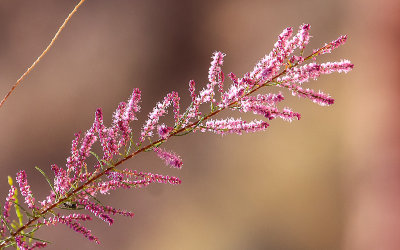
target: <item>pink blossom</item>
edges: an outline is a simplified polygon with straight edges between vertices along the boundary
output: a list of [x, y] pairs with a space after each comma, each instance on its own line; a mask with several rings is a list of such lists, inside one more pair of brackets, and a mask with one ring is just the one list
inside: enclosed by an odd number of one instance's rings
[[289, 84], [291, 83], [283, 83], [278, 86], [282, 86], [287, 88], [292, 91], [292, 95], [307, 98], [318, 104], [322, 106], [330, 105], [334, 103], [334, 99], [329, 96], [329, 95], [324, 93], [320, 91], [317, 93], [313, 90], [308, 88], [304, 90], [301, 86], [294, 84], [296, 83]]
[[57, 214], [53, 217], [50, 217], [43, 220], [42, 223], [49, 226], [50, 225], [55, 225], [58, 223], [59, 223], [60, 218], [64, 219], [65, 220], [73, 220], [88, 221], [93, 219], [88, 215], [83, 214], [79, 214], [73, 213], [74, 214], [64, 215]]
[[75, 138], [72, 142], [71, 151], [71, 156], [67, 158], [67, 169], [68, 173], [71, 173], [76, 167], [77, 163], [79, 160], [79, 142], [81, 133], [80, 132], [75, 134]]
[[223, 59], [223, 58], [227, 55], [221, 52], [217, 51], [213, 54], [212, 58], [211, 65], [209, 69], [209, 73], [208, 78], [212, 86], [214, 86], [218, 84], [219, 88], [219, 90], [222, 94], [223, 90], [224, 74], [222, 71]]
[[84, 206], [85, 210], [87, 210], [93, 213], [93, 214], [101, 219], [110, 225], [112, 225], [114, 221], [110, 216], [105, 213], [104, 209], [101, 205], [93, 203], [85, 199], [82, 199], [78, 201], [78, 203]]
[[152, 112], [148, 115], [148, 120], [146, 121], [141, 133], [140, 142], [144, 141], [146, 137], [154, 135], [153, 134], [152, 130], [153, 131], [161, 116], [167, 114], [167, 109], [173, 102], [175, 115], [175, 120], [180, 117], [179, 116], [179, 97], [177, 93], [175, 92], [171, 92], [164, 98], [163, 102], [158, 102], [156, 106], [157, 107], [154, 107]]
[[173, 176], [166, 176], [158, 174], [149, 173], [143, 172], [139, 172], [135, 170], [134, 171], [127, 169], [125, 169], [120, 172], [113, 171], [108, 173], [108, 178], [115, 180], [122, 181], [124, 177], [129, 178], [143, 178], [143, 180], [147, 181], [150, 183], [154, 182], [163, 183], [176, 184], [180, 184], [181, 182], [182, 181], [178, 178]]
[[309, 24], [304, 24], [300, 26], [298, 32], [288, 43], [286, 49], [288, 54], [291, 54], [296, 48], [300, 48], [303, 49], [308, 45], [310, 37], [309, 32], [309, 31], [311, 27]]
[[54, 173], [54, 188], [56, 192], [60, 195], [64, 194], [69, 191], [69, 190], [71, 187], [71, 183], [72, 181], [67, 172], [63, 169], [59, 167], [55, 164], [54, 163], [51, 167]]
[[[64, 224], [71, 228], [73, 230], [81, 234], [85, 237], [92, 241], [96, 242], [98, 244], [100, 243], [97, 237], [94, 236], [89, 229], [85, 228], [84, 226], [77, 222], [75, 221], [78, 220], [74, 218], [69, 216], [56, 215], [53, 217], [51, 217], [43, 220], [43, 224], [48, 225], [55, 225], [59, 223]], [[87, 217], [89, 221], [92, 218], [88, 217]]]
[[238, 83], [239, 85], [238, 79], [236, 75], [234, 73], [230, 72], [228, 75], [230, 79], [231, 79], [233, 83], [237, 85]]
[[208, 77], [209, 81], [205, 88], [202, 89], [197, 97], [192, 101], [193, 105], [192, 111], [189, 115], [189, 117], [193, 117], [196, 115], [201, 115], [198, 112], [198, 107], [202, 104], [208, 102], [215, 102], [216, 100], [214, 99], [215, 95], [214, 89], [217, 84], [221, 93], [222, 93], [223, 89], [224, 75], [222, 71], [223, 59], [225, 56], [225, 54], [221, 52], [217, 51], [213, 53], [210, 69], [209, 67], [209, 73]]
[[135, 113], [139, 112], [140, 110], [140, 106], [138, 105], [141, 99], [141, 92], [139, 89], [135, 88], [132, 94], [128, 100], [127, 105], [125, 111], [123, 115], [123, 120], [130, 121], [136, 120]]
[[127, 210], [116, 209], [110, 206], [103, 206], [103, 208], [104, 212], [112, 215], [118, 214], [119, 215], [126, 216], [132, 218], [134, 217], [134, 213], [133, 212], [125, 211]]
[[180, 118], [180, 106], [179, 104], [180, 98], [178, 94], [178, 93], [173, 91], [172, 93], [171, 91], [171, 96], [173, 108], [175, 123], [179, 123], [178, 122]]
[[342, 60], [339, 62], [329, 62], [321, 64], [321, 73], [325, 74], [329, 74], [335, 72], [342, 73], [347, 73], [352, 70], [354, 66], [350, 61], [346, 60]]
[[30, 189], [30, 186], [28, 185], [26, 173], [23, 169], [22, 171], [18, 172], [17, 175], [16, 180], [19, 185], [21, 194], [25, 199], [25, 203], [27, 203], [29, 208], [35, 208], [35, 200]]
[[39, 202], [42, 207], [42, 209], [44, 209], [50, 206], [55, 202], [56, 198], [56, 196], [54, 192], [52, 191], [50, 191], [50, 193], [46, 198], [46, 199]]
[[275, 106], [278, 102], [280, 102], [284, 100], [284, 96], [280, 92], [277, 94], [271, 94], [273, 93], [265, 94], [259, 94], [256, 96], [246, 96], [242, 98], [241, 97], [241, 102], [249, 102], [262, 104], [266, 104], [271, 106]]
[[178, 169], [182, 168], [183, 163], [180, 157], [174, 153], [166, 151], [160, 148], [156, 147], [153, 150], [156, 152], [159, 157], [165, 161], [166, 165], [168, 165], [175, 168], [179, 168]]
[[294, 112], [289, 108], [285, 107], [282, 111], [283, 112], [278, 112], [277, 115], [284, 120], [287, 121], [291, 122], [292, 121], [296, 118], [298, 120], [302, 119], [301, 118], [301, 114], [297, 113], [298, 112]]
[[80, 159], [81, 163], [82, 162], [89, 156], [89, 153], [93, 145], [97, 140], [97, 137], [92, 130], [88, 130], [85, 134], [79, 152], [81, 158]]
[[194, 80], [190, 80], [189, 83], [189, 90], [191, 97], [193, 103], [194, 101], [196, 96], [195, 91], [195, 82]]
[[10, 216], [9, 212], [12, 205], [15, 201], [15, 197], [14, 197], [16, 190], [16, 189], [12, 184], [7, 195], [5, 205], [4, 203], [3, 217], [8, 223], [9, 221], [9, 216]]
[[28, 250], [29, 248], [28, 244], [26, 243], [21, 235], [19, 235], [15, 237], [15, 241], [17, 246], [20, 250]]
[[285, 76], [279, 77], [277, 81], [281, 83], [284, 82], [301, 83], [308, 82], [310, 78], [315, 80], [322, 74], [330, 74], [334, 72], [339, 72], [339, 73], [343, 72], [347, 73], [352, 69], [354, 65], [350, 63], [351, 62], [347, 60], [343, 60], [339, 62], [329, 62], [321, 64], [312, 63], [304, 65], [300, 67], [294, 67], [289, 70], [288, 71]]
[[203, 132], [210, 131], [221, 135], [234, 133], [240, 135], [243, 131], [248, 133], [252, 132], [256, 132], [265, 130], [270, 125], [264, 121], [255, 120], [251, 122], [246, 122], [240, 119], [228, 118], [230, 119], [214, 120], [209, 120], [199, 129]]
[[47, 246], [47, 243], [45, 242], [34, 242], [30, 248], [28, 249], [43, 248]]
[[221, 108], [225, 108], [232, 103], [239, 100], [245, 92], [246, 89], [250, 87], [249, 86], [242, 78], [241, 81], [240, 80], [239, 84], [232, 84], [228, 91], [224, 92], [221, 97], [221, 102], [217, 105]]
[[173, 129], [172, 127], [168, 127], [164, 124], [160, 125], [157, 126], [158, 133], [161, 138], [165, 139], [167, 138], [169, 134]]
[[284, 60], [288, 55], [288, 48], [287, 43], [293, 32], [293, 28], [289, 27], [284, 29], [282, 33], [278, 36], [278, 41], [275, 43], [274, 48], [270, 53], [266, 55], [257, 63], [252, 72], [250, 72], [250, 77], [253, 79], [264, 82], [270, 80], [273, 76], [279, 69], [280, 65], [284, 62]]
[[151, 183], [151, 181], [146, 179], [142, 179], [144, 180], [113, 180], [100, 182], [96, 188], [101, 194], [108, 194], [110, 190], [115, 190], [118, 188], [129, 189], [134, 187], [137, 188], [145, 187]]
[[336, 40], [335, 40], [329, 43], [330, 44], [325, 44], [325, 45], [322, 49], [316, 50], [315, 51], [315, 52], [319, 50], [318, 55], [327, 54], [325, 53], [330, 53], [335, 49], [344, 44], [345, 44], [346, 40], [347, 40], [347, 36], [346, 35], [338, 37]]
[[115, 128], [117, 127], [111, 128], [107, 128], [103, 123], [103, 117], [102, 110], [98, 108], [95, 114], [95, 120], [92, 127], [93, 131], [97, 132], [101, 145], [103, 149], [104, 156], [103, 157], [104, 160], [108, 160], [112, 159], [112, 157], [118, 153], [117, 135], [117, 131]]

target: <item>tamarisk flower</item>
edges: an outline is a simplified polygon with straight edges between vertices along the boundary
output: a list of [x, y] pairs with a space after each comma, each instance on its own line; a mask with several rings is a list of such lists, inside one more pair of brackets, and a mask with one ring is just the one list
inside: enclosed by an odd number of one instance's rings
[[280, 93], [278, 94], [272, 94], [252, 96], [248, 96], [241, 98], [239, 109], [239, 111], [244, 112], [252, 111], [254, 114], [258, 114], [262, 115], [270, 120], [271, 120], [277, 117], [280, 117], [290, 121], [295, 117], [300, 118], [300, 115], [297, 113], [291, 112], [285, 114], [285, 112], [281, 112], [276, 108], [276, 104], [284, 100], [284, 96]]
[[75, 220], [86, 221], [91, 220], [93, 219], [89, 216], [84, 214], [80, 214], [72, 213], [73, 214], [65, 215], [66, 216], [58, 214], [54, 215], [54, 217], [51, 217], [43, 220], [42, 223], [48, 225], [55, 225], [59, 222], [59, 218], [62, 218], [66, 220]]
[[218, 85], [218, 89], [221, 94], [223, 93], [224, 75], [223, 70], [222, 72], [223, 58], [227, 55], [221, 52], [217, 51], [213, 53], [212, 60], [210, 64], [208, 77], [209, 83], [200, 91], [199, 95], [195, 96], [195, 83], [193, 80], [189, 81], [189, 90], [191, 94], [192, 99], [192, 103], [188, 111], [187, 117], [185, 121], [183, 122], [183, 126], [187, 125], [189, 119], [194, 118], [201, 115], [199, 108], [201, 104], [209, 102], [215, 102], [215, 92], [214, 90], [216, 85]]
[[223, 90], [224, 74], [221, 67], [222, 67], [223, 63], [223, 59], [226, 55], [226, 54], [219, 52], [214, 52], [209, 70], [209, 73], [208, 78], [211, 85], [218, 85], [219, 89], [219, 90], [222, 94]]
[[[107, 173], [107, 177], [111, 180], [100, 182], [97, 186], [97, 191], [103, 194], [107, 194], [110, 190], [114, 190], [118, 188], [122, 188], [126, 189], [133, 188], [139, 188], [144, 187], [150, 184], [155, 182], [159, 183], [163, 183], [176, 185], [181, 183], [181, 180], [179, 178], [172, 176], [165, 176], [158, 174], [148, 173], [133, 171], [133, 172], [127, 169], [120, 172], [111, 171]], [[96, 187], [91, 191], [93, 196], [95, 192]]]
[[309, 33], [310, 25], [308, 24], [301, 25], [297, 34], [290, 40], [289, 40], [293, 33], [293, 28], [289, 27], [283, 30], [283, 32], [279, 35], [278, 40], [275, 44], [273, 50], [258, 62], [252, 72], [250, 72], [250, 77], [256, 80], [269, 81], [276, 73], [280, 68], [291, 53], [297, 48], [303, 48], [308, 44], [310, 37]]
[[108, 194], [110, 190], [115, 190], [118, 188], [128, 189], [134, 187], [140, 188], [149, 185], [151, 182], [147, 180], [133, 180], [135, 181], [129, 180], [120, 181], [114, 180], [108, 180], [110, 181], [105, 181], [100, 183], [97, 188], [100, 193], [103, 194]]
[[28, 246], [26, 242], [22, 240], [22, 236], [17, 236], [15, 239], [17, 246], [19, 249], [26, 250], [28, 249]]
[[121, 171], [113, 171], [108, 173], [107, 175], [109, 179], [117, 180], [122, 181], [124, 177], [125, 178], [134, 178], [139, 179], [137, 178], [142, 178], [145, 180], [152, 182], [164, 183], [175, 184], [180, 184], [181, 182], [182, 181], [178, 178], [173, 176], [166, 176], [158, 174], [142, 172], [139, 172], [135, 170], [133, 171], [129, 169], [125, 169]]
[[92, 241], [96, 242], [98, 244], [100, 243], [97, 237], [94, 236], [89, 229], [86, 228], [76, 221], [76, 220], [80, 220], [84, 221], [91, 220], [91, 216], [79, 215], [70, 215], [66, 216], [58, 214], [53, 217], [48, 218], [43, 220], [42, 224], [49, 226], [50, 225], [55, 225], [59, 223], [67, 225], [69, 227], [75, 231], [81, 234], [85, 237]]
[[195, 91], [195, 82], [194, 80], [190, 80], [189, 83], [189, 90], [191, 97], [193, 103], [194, 101], [196, 96]]
[[157, 126], [159, 136], [162, 138], [166, 139], [170, 133], [173, 129], [173, 127], [168, 127], [164, 124]]
[[34, 242], [30, 248], [28, 249], [43, 248], [47, 246], [47, 243], [45, 242]]
[[347, 39], [347, 37], [346, 35], [338, 37], [336, 40], [334, 40], [328, 44], [325, 44], [321, 49], [315, 50], [313, 51], [317, 54], [315, 55], [320, 55], [328, 53], [331, 53], [332, 51], [345, 43]]
[[45, 242], [35, 242], [29, 247], [27, 243], [27, 242], [24, 241], [22, 236], [16, 236], [15, 240], [16, 242], [17, 247], [21, 250], [31, 250], [37, 248], [43, 248], [47, 246], [47, 243]]
[[154, 107], [152, 112], [148, 115], [148, 120], [146, 121], [141, 133], [140, 142], [144, 141], [146, 137], [151, 137], [153, 134], [152, 130], [153, 131], [159, 120], [161, 116], [167, 114], [167, 109], [171, 104], [172, 103], [174, 107], [175, 118], [176, 122], [179, 117], [179, 97], [177, 93], [176, 92], [172, 92], [168, 94], [167, 94], [162, 103], [160, 102], [157, 103], [156, 107]]
[[256, 96], [243, 96], [245, 97], [241, 98], [241, 102], [245, 102], [262, 103], [267, 104], [273, 106], [277, 105], [278, 102], [280, 102], [284, 100], [284, 96], [280, 92], [277, 94], [270, 94], [272, 93], [266, 94], [259, 94]]
[[[15, 196], [16, 189], [12, 184], [9, 191], [9, 192], [6, 198], [6, 201], [4, 205], [3, 215], [3, 219], [4, 219], [8, 222], [9, 222], [9, 218], [10, 214], [9, 215], [10, 209], [12, 205], [15, 201], [15, 199], [14, 194]], [[3, 226], [3, 223], [2, 224]]]
[[[99, 243], [98, 239], [82, 223], [92, 219], [90, 215], [74, 214], [65, 215], [56, 212], [61, 209], [84, 209], [110, 225], [114, 222], [113, 215], [120, 215], [132, 218], [135, 213], [101, 204], [96, 197], [108, 194], [117, 189], [143, 188], [153, 183], [162, 183], [176, 185], [182, 183], [178, 177], [127, 169], [119, 170], [119, 165], [143, 152], [153, 151], [169, 166], [180, 169], [184, 165], [180, 156], [159, 147], [172, 137], [185, 135], [192, 132], [212, 132], [220, 135], [249, 133], [267, 130], [272, 119], [279, 118], [289, 122], [300, 119], [301, 115], [288, 107], [279, 107], [284, 100], [282, 92], [253, 94], [263, 88], [274, 86], [289, 90], [294, 95], [308, 99], [322, 106], [334, 104], [334, 99], [328, 94], [303, 87], [308, 81], [318, 79], [321, 75], [335, 73], [347, 73], [355, 66], [348, 60], [321, 63], [307, 62], [322, 54], [328, 53], [345, 43], [347, 36], [342, 36], [317, 50], [307, 56], [302, 55], [310, 39], [310, 24], [302, 24], [295, 35], [292, 27], [283, 30], [273, 47], [272, 51], [263, 56], [252, 70], [239, 77], [232, 73], [227, 74], [232, 84], [224, 89], [225, 80], [222, 68], [226, 54], [218, 51], [214, 52], [208, 72], [208, 82], [205, 87], [196, 93], [195, 80], [189, 80], [189, 89], [191, 102], [183, 113], [180, 112], [180, 98], [177, 92], [169, 92], [150, 112], [140, 131], [138, 143], [133, 141], [131, 122], [137, 120], [136, 113], [140, 111], [141, 91], [135, 88], [127, 101], [120, 103], [113, 114], [111, 126], [107, 127], [104, 123], [102, 109], [96, 109], [93, 125], [84, 133], [76, 133], [71, 146], [71, 154], [67, 159], [65, 167], [54, 164], [50, 166], [54, 174], [53, 180], [49, 179], [44, 172], [40, 170], [51, 187], [50, 193], [36, 206], [25, 172], [20, 170], [16, 178], [25, 201], [31, 211], [24, 209], [29, 219], [23, 226], [19, 215], [20, 225], [15, 224], [10, 217], [10, 210], [14, 202], [16, 210], [21, 206], [16, 198], [17, 190], [12, 184], [5, 202], [0, 223], [0, 248], [10, 245], [15, 245], [22, 249], [29, 249], [47, 246], [41, 242], [28, 243], [23, 235], [28, 235], [41, 226], [63, 224], [92, 241]], [[228, 109], [235, 112], [246, 113], [250, 112], [261, 118], [250, 121], [246, 121], [241, 118], [212, 118]], [[161, 118], [167, 114], [171, 105], [174, 115], [174, 124], [159, 123]], [[96, 142], [100, 142], [102, 155], [92, 152]], [[98, 161], [94, 164], [89, 164], [88, 158], [92, 155]], [[214, 90], [217, 85], [221, 96], [218, 101]], [[203, 109], [203, 104], [207, 104], [209, 110]], [[10, 233], [6, 237], [6, 228]]]
[[81, 134], [80, 132], [75, 134], [75, 138], [72, 142], [71, 149], [71, 156], [68, 157], [66, 167], [67, 165], [67, 170], [68, 174], [74, 171], [75, 167], [78, 163], [80, 157], [79, 156], [79, 142]]
[[61, 195], [65, 194], [68, 191], [72, 184], [72, 181], [70, 177], [69, 179], [69, 175], [68, 172], [64, 170], [65, 169], [59, 167], [55, 164], [54, 163], [51, 167], [54, 173], [54, 184], [55, 192]]
[[79, 204], [84, 205], [85, 210], [88, 210], [104, 221], [108, 223], [110, 225], [112, 225], [114, 221], [106, 212], [103, 207], [97, 204], [95, 204], [91, 202], [86, 199], [80, 199], [78, 202]]
[[203, 132], [210, 131], [220, 135], [229, 134], [237, 134], [241, 135], [243, 131], [248, 133], [251, 132], [255, 132], [262, 131], [268, 128], [269, 124], [267, 122], [259, 120], [255, 120], [251, 122], [246, 122], [240, 119], [228, 118], [230, 119], [214, 120], [210, 120], [206, 122], [204, 126], [202, 126], [200, 130]]
[[155, 147], [153, 150], [156, 152], [159, 157], [165, 161], [166, 165], [168, 165], [175, 168], [179, 168], [178, 169], [182, 168], [183, 163], [180, 157], [178, 156], [174, 153], [166, 151], [160, 148]]
[[18, 172], [17, 177], [16, 179], [19, 185], [21, 194], [25, 199], [25, 203], [27, 203], [29, 208], [31, 209], [35, 207], [34, 203], [35, 201], [35, 200], [30, 189], [30, 187], [27, 182], [27, 178], [26, 174], [24, 170], [21, 170], [23, 171]]
[[346, 73], [350, 71], [354, 66], [347, 60], [343, 60], [339, 62], [331, 62], [320, 64], [312, 63], [299, 67], [294, 67], [288, 71], [286, 75], [277, 79], [278, 83], [290, 82], [297, 83], [301, 84], [305, 82], [308, 82], [310, 78], [315, 80], [322, 74], [330, 74], [334, 72], [342, 73], [342, 72]]

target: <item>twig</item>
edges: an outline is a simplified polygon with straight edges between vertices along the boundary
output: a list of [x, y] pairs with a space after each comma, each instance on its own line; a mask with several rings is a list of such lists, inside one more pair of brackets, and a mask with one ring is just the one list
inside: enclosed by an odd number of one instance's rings
[[69, 21], [73, 15], [83, 3], [86, 0], [80, 0], [80, 1], [69, 14], [67, 18], [64, 21], [62, 25], [61, 25], [49, 44], [46, 48], [41, 54], [33, 63], [23, 74], [16, 82], [12, 87], [11, 89], [2, 100], [0, 104], [0, 109], [7, 99], [15, 89], [23, 80], [32, 70], [47, 53], [54, 44], [59, 35]]

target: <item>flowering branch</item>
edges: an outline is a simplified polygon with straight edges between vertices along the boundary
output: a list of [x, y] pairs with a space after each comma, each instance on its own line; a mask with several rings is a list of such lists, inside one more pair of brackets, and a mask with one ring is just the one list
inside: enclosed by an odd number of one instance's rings
[[[239, 78], [232, 73], [228, 74], [233, 83], [224, 91], [224, 75], [222, 67], [225, 54], [216, 51], [213, 55], [208, 77], [209, 83], [196, 94], [195, 81], [189, 81], [189, 90], [192, 101], [184, 113], [180, 113], [179, 96], [177, 92], [171, 92], [153, 108], [141, 130], [139, 141], [134, 143], [130, 123], [136, 120], [136, 113], [140, 111], [141, 91], [135, 88], [127, 102], [121, 102], [114, 113], [112, 125], [107, 128], [103, 123], [102, 109], [97, 109], [92, 127], [81, 136], [81, 133], [76, 134], [71, 146], [71, 155], [67, 160], [65, 169], [53, 164], [54, 180], [50, 180], [43, 171], [38, 169], [45, 177], [51, 188], [50, 194], [43, 201], [36, 203], [27, 181], [26, 174], [22, 169], [17, 175], [19, 190], [29, 208], [24, 210], [26, 218], [24, 224], [20, 218], [19, 224], [10, 219], [11, 205], [15, 205], [16, 210], [22, 207], [17, 198], [17, 189], [10, 183], [11, 188], [5, 202], [0, 224], [1, 234], [0, 248], [8, 246], [16, 246], [23, 250], [46, 246], [47, 242], [33, 238], [33, 233], [41, 227], [59, 224], [64, 224], [90, 240], [99, 243], [98, 239], [80, 223], [92, 219], [86, 214], [63, 214], [58, 211], [64, 209], [72, 210], [83, 209], [111, 225], [113, 221], [112, 214], [133, 217], [133, 213], [104, 205], [98, 200], [98, 196], [119, 188], [141, 188], [153, 183], [180, 184], [181, 180], [177, 177], [165, 176], [160, 174], [146, 173], [117, 168], [123, 163], [141, 153], [152, 151], [168, 165], [180, 169], [184, 163], [178, 155], [159, 147], [172, 137], [185, 135], [194, 132], [211, 132], [223, 135], [233, 133], [238, 134], [263, 131], [269, 127], [269, 121], [278, 118], [289, 121], [300, 119], [300, 114], [286, 107], [279, 109], [277, 104], [284, 100], [283, 93], [251, 95], [267, 86], [277, 86], [290, 90], [293, 95], [309, 99], [322, 106], [334, 104], [334, 100], [327, 94], [309, 89], [305, 89], [301, 86], [311, 79], [315, 80], [321, 75], [336, 72], [348, 72], [354, 67], [347, 59], [339, 62], [317, 64], [315, 62], [304, 64], [322, 54], [329, 53], [346, 41], [348, 37], [344, 36], [314, 51], [308, 57], [303, 57], [304, 50], [309, 41], [309, 24], [303, 24], [296, 35], [292, 36], [293, 28], [286, 28], [278, 38], [272, 51], [259, 61], [252, 71]], [[266, 119], [247, 122], [239, 118], [210, 119], [226, 109], [244, 112], [251, 112]], [[160, 125], [160, 119], [167, 114], [169, 106], [172, 106], [174, 115], [174, 126]], [[103, 155], [99, 156], [90, 150], [96, 141], [100, 142]], [[90, 168], [85, 161], [92, 154], [99, 162]], [[209, 104], [209, 110], [203, 113], [200, 107], [204, 104]], [[220, 101], [216, 100], [215, 86], [220, 94]], [[292, 55], [296, 49], [300, 50], [298, 55]]]

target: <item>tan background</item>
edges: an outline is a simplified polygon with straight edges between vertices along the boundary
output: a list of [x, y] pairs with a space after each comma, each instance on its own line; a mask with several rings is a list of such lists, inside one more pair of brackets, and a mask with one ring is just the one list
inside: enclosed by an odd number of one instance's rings
[[[348, 58], [357, 66], [350, 74], [325, 76], [309, 86], [326, 91], [335, 97], [336, 103], [331, 107], [320, 107], [306, 100], [287, 96], [286, 104], [303, 114], [303, 120], [291, 124], [274, 120], [268, 132], [249, 135], [223, 137], [197, 134], [171, 140], [167, 147], [183, 156], [185, 165], [181, 171], [167, 168], [152, 154], [143, 155], [127, 163], [125, 167], [179, 176], [184, 180], [181, 186], [156, 185], [142, 190], [119, 191], [101, 199], [116, 207], [132, 209], [137, 215], [133, 220], [118, 217], [112, 228], [97, 220], [88, 224], [103, 243], [99, 247], [62, 225], [43, 230], [38, 236], [55, 242], [49, 249], [348, 249], [400, 249], [400, 233], [399, 82], [400, 2], [393, 0], [234, 1], [169, 1], [87, 0], [46, 57], [0, 110], [0, 159], [1, 167], [0, 196], [2, 201], [8, 191], [6, 177], [26, 168], [35, 196], [41, 200], [49, 189], [43, 178], [33, 168], [37, 165], [47, 170], [52, 163], [64, 164], [75, 132], [89, 128], [96, 108], [102, 106], [108, 123], [117, 104], [128, 97], [133, 88], [139, 87], [143, 94], [141, 119], [136, 124], [136, 132], [153, 105], [169, 91], [177, 89], [182, 97], [182, 107], [188, 104], [187, 81], [194, 79], [200, 84], [206, 81], [211, 53], [217, 49], [227, 53], [225, 71], [241, 75], [253, 67], [254, 63], [272, 48], [278, 34], [287, 26], [297, 27], [304, 22], [311, 24], [313, 37], [308, 51], [345, 33], [350, 37], [348, 43], [331, 55], [324, 56], [321, 61]], [[2, 97], [23, 71], [38, 56], [77, 1], [38, 0], [34, 1], [1, 0], [0, 7], [0, 92]]]

